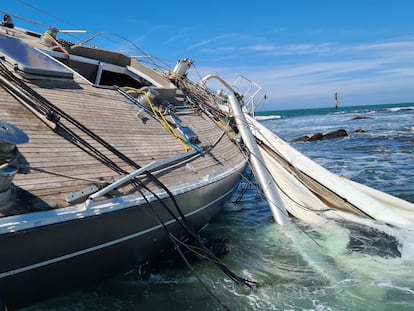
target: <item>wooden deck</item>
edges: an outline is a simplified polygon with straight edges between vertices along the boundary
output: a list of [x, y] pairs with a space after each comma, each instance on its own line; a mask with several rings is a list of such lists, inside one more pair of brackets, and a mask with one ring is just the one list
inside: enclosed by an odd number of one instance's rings
[[[21, 154], [18, 161], [22, 166], [14, 181], [20, 201], [2, 214], [8, 214], [68, 206], [65, 195], [81, 190], [94, 184], [98, 185], [100, 181], [108, 181], [121, 175], [97, 158], [73, 143], [73, 137], [68, 136], [66, 131], [59, 130], [55, 131], [50, 128], [4, 89], [0, 87], [0, 97], [2, 101], [1, 119], [19, 127], [30, 137], [30, 143], [18, 146]], [[74, 82], [62, 81], [38, 80], [33, 83], [26, 82], [32, 89], [99, 137], [112, 147], [139, 166], [143, 166], [153, 161], [159, 161], [185, 152], [183, 145], [165, 129], [149, 114], [142, 112], [137, 116], [139, 109], [116, 90], [95, 87], [86, 81], [76, 76]], [[210, 175], [226, 166], [241, 162], [243, 158], [237, 146], [225, 134], [215, 147], [209, 152], [193, 161], [190, 169], [185, 166], [170, 171], [159, 176], [163, 183], [168, 186], [189, 182]], [[206, 114], [193, 113], [189, 111], [179, 116], [183, 125], [190, 127], [198, 136], [201, 146], [209, 146], [216, 142], [223, 132]], [[100, 154], [114, 163], [125, 172], [130, 172], [136, 169], [100, 143], [65, 119], [61, 117], [60, 124], [74, 133], [92, 147]], [[131, 191], [125, 186], [124, 191]]]

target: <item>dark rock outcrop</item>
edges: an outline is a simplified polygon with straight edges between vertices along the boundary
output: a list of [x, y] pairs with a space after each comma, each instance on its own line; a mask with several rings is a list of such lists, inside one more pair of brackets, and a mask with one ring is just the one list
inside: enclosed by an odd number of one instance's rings
[[348, 134], [345, 129], [341, 129], [339, 130], [333, 131], [326, 134], [322, 137], [323, 140], [328, 139], [335, 139], [344, 137], [348, 136]]
[[354, 117], [350, 120], [360, 120], [371, 119], [369, 117], [363, 116], [357, 116], [355, 117]]
[[328, 140], [346, 137], [348, 134], [345, 129], [339, 129], [325, 134], [321, 133], [316, 133], [311, 135], [307, 135], [294, 139], [294, 141], [313, 141]]

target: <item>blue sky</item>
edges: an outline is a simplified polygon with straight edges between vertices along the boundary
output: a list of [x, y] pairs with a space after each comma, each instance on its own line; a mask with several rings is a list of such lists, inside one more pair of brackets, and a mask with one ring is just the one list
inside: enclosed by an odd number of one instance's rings
[[83, 40], [101, 32], [107, 33], [90, 42], [101, 47], [118, 50], [128, 50], [134, 48], [131, 44], [109, 33], [114, 33], [127, 38], [147, 53], [159, 58], [172, 68], [178, 59], [193, 58], [195, 67], [192, 77], [198, 81], [197, 72], [201, 77], [214, 72], [231, 81], [241, 74], [261, 85], [267, 94], [267, 100], [259, 110], [294, 109], [298, 108], [329, 107], [334, 105], [334, 92], [338, 93], [340, 104], [346, 106], [354, 105], [414, 102], [414, 0], [370, 0], [324, 1], [320, 0], [218, 1], [134, 1], [130, 0], [105, 2], [91, 1], [8, 0], [1, 3], [0, 10], [38, 22], [41, 26], [26, 23], [18, 19], [13, 20], [18, 27], [29, 27], [40, 32], [44, 32], [46, 24], [61, 29], [86, 29], [89, 33], [76, 35]]

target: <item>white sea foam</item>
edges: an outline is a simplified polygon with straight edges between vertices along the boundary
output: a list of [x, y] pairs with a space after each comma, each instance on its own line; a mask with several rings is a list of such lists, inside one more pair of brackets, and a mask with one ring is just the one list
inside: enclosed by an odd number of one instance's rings
[[414, 106], [408, 106], [406, 107], [399, 107], [387, 108], [386, 110], [390, 112], [397, 112], [407, 110], [414, 110]]
[[403, 286], [395, 286], [391, 280], [382, 280], [378, 282], [373, 283], [377, 286], [393, 289], [396, 289], [400, 291], [408, 293], [414, 295], [414, 290], [409, 287]]
[[255, 116], [255, 119], [259, 121], [273, 120], [277, 119], [281, 119], [283, 117], [279, 115], [269, 115], [267, 116]]

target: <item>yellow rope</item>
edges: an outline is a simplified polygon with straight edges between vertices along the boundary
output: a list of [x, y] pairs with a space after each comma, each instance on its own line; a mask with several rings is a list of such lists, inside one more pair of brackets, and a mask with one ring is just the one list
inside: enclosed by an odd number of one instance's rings
[[188, 150], [194, 149], [193, 148], [189, 146], [181, 136], [177, 135], [177, 134], [174, 129], [165, 118], [163, 114], [159, 110], [155, 108], [146, 92], [142, 92], [148, 102], [154, 115], [158, 120], [163, 127], [168, 130], [173, 137], [177, 138], [180, 143], [184, 148], [184, 149], [187, 153]]
[[70, 61], [70, 55], [67, 50], [63, 48], [61, 44], [51, 35], [47, 32], [44, 35], [45, 37], [55, 45], [64, 53], [65, 57], [68, 62]]

